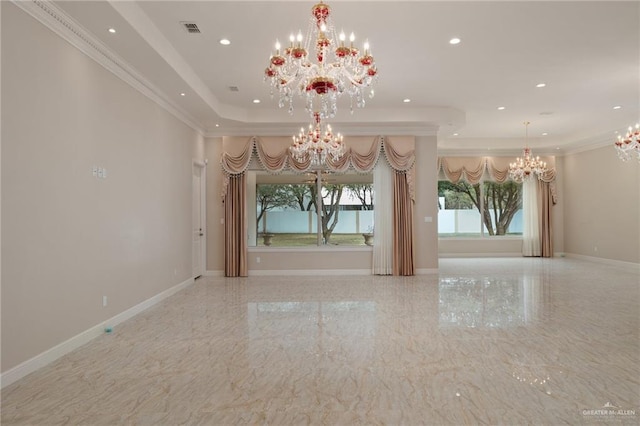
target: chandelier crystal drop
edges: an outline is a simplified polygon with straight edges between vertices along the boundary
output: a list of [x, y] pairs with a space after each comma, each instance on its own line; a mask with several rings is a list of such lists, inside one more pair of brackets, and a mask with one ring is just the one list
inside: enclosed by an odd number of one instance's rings
[[[351, 100], [351, 112], [353, 112], [354, 99], [357, 107], [365, 107], [364, 91], [372, 86], [377, 76], [377, 70], [368, 43], [364, 43], [362, 52], [354, 46], [355, 35], [351, 33], [347, 46], [345, 32], [337, 34], [331, 19], [331, 8], [321, 1], [313, 6], [306, 37], [300, 31], [295, 37], [292, 33], [289, 39], [289, 46], [283, 49], [277, 41], [275, 53], [271, 55], [268, 66], [265, 70], [264, 80], [270, 82], [272, 97], [276, 91], [279, 97], [279, 108], [288, 105], [288, 112], [293, 115], [293, 99], [297, 94], [305, 100], [307, 111], [313, 116], [317, 111], [322, 119], [334, 117], [337, 111], [337, 100], [344, 93], [348, 94]], [[373, 88], [368, 95], [373, 98]]]
[[629, 127], [627, 133], [624, 137], [622, 135], [618, 135], [618, 139], [615, 143], [615, 147], [619, 158], [624, 161], [627, 161], [635, 155], [640, 162], [640, 124], [636, 124], [635, 128]]
[[293, 136], [293, 143], [289, 148], [293, 158], [300, 162], [306, 162], [310, 157], [312, 165], [317, 166], [323, 165], [329, 157], [334, 161], [338, 160], [345, 154], [345, 146], [343, 143], [343, 136], [340, 134], [334, 135], [330, 125], [326, 125], [321, 122], [320, 113], [314, 114], [315, 123], [311, 124], [306, 132], [303, 127], [298, 136]]
[[538, 157], [534, 158], [528, 145], [528, 126], [531, 122], [524, 122], [525, 126], [525, 147], [523, 151], [523, 157], [518, 157], [514, 163], [510, 163], [509, 170], [509, 177], [514, 181], [519, 183], [532, 178], [535, 176], [540, 180], [547, 170], [547, 164]]

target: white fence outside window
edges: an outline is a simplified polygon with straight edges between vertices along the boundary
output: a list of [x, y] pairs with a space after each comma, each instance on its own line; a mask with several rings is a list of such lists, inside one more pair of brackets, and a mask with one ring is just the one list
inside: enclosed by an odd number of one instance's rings
[[[258, 226], [258, 234], [266, 231], [270, 233], [317, 233], [317, 219], [315, 211], [266, 211]], [[373, 216], [374, 212], [370, 210], [343, 210], [339, 212], [339, 219], [333, 233], [349, 233], [354, 234], [361, 233], [372, 232], [374, 220]]]

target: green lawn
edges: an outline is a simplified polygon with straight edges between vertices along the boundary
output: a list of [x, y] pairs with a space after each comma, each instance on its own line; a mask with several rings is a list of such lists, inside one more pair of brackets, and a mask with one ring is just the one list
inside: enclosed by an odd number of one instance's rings
[[[272, 239], [271, 247], [313, 246], [317, 244], [317, 234], [281, 233], [275, 233]], [[329, 245], [355, 245], [364, 246], [364, 239], [362, 234], [337, 234], [335, 233], [331, 235]], [[259, 233], [257, 240], [257, 246], [264, 246], [263, 239]]]

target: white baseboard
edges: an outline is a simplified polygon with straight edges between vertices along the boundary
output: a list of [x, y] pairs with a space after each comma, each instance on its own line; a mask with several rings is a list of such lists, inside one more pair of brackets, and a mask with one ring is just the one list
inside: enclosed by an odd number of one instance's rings
[[342, 275], [346, 276], [365, 275], [372, 275], [372, 271], [369, 269], [349, 269], [327, 270], [321, 270], [249, 270], [249, 276], [284, 276], [282, 275], [290, 276], [335, 276]]
[[484, 258], [507, 257], [523, 257], [522, 252], [484, 252], [480, 253], [439, 253], [438, 256], [440, 258]]
[[[374, 275], [370, 269], [351, 269], [347, 270], [249, 270], [249, 276], [313, 276], [320, 275], [333, 276], [342, 275], [349, 276]], [[437, 274], [440, 271], [436, 268], [415, 269], [415, 275]], [[225, 276], [223, 271], [206, 271], [205, 276], [221, 277]]]
[[597, 257], [583, 255], [570, 253], [563, 253], [564, 257], [588, 261], [591, 262], [601, 263], [619, 267], [635, 272], [640, 272], [640, 263], [629, 262], [616, 260]]
[[119, 314], [96, 325], [65, 341], [8, 370], [0, 375], [0, 388], [4, 388], [31, 373], [49, 364], [85, 344], [104, 333], [105, 327], [113, 327], [127, 320], [194, 283], [193, 277], [154, 296], [134, 306]]
[[439, 273], [439, 269], [437, 268], [417, 268], [419, 269], [415, 269], [415, 275], [422, 275], [437, 274]]

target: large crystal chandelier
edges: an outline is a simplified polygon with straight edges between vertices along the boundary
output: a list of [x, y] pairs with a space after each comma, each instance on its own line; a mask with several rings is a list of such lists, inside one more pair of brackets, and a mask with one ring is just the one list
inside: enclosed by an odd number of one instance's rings
[[297, 161], [304, 162], [311, 158], [311, 164], [318, 166], [324, 164], [329, 156], [334, 161], [340, 160], [345, 151], [345, 147], [343, 143], [343, 138], [341, 134], [334, 135], [330, 126], [321, 122], [321, 118], [319, 113], [314, 113], [315, 123], [309, 125], [307, 132], [303, 127], [298, 136], [293, 136], [293, 143], [289, 148], [292, 155]]
[[640, 124], [636, 124], [635, 129], [629, 126], [626, 136], [622, 137], [621, 135], [618, 135], [618, 140], [614, 142], [619, 158], [626, 161], [633, 157], [634, 153], [636, 155], [638, 160], [640, 161]]
[[524, 122], [525, 128], [525, 147], [523, 151], [523, 157], [518, 157], [514, 163], [510, 163], [509, 170], [509, 177], [516, 182], [522, 182], [531, 179], [534, 175], [540, 180], [547, 170], [546, 162], [541, 161], [539, 157], [534, 158], [528, 145], [528, 126], [531, 122]]
[[[322, 119], [335, 116], [337, 108], [337, 100], [344, 92], [350, 96], [352, 113], [354, 100], [357, 107], [364, 107], [365, 103], [363, 90], [371, 86], [377, 74], [377, 70], [367, 42], [361, 52], [353, 45], [355, 37], [351, 34], [348, 46], [343, 31], [338, 36], [330, 18], [331, 8], [322, 1], [312, 7], [312, 12], [306, 37], [300, 32], [295, 37], [292, 33], [289, 39], [289, 46], [283, 49], [279, 42], [276, 42], [276, 52], [270, 57], [269, 65], [265, 70], [265, 80], [270, 80], [272, 96], [277, 90], [279, 97], [279, 108], [288, 104], [288, 113], [293, 114], [293, 97], [299, 95], [306, 100], [306, 109], [310, 114], [319, 113]], [[372, 89], [369, 96], [373, 96]]]

